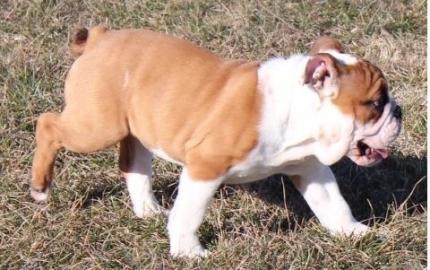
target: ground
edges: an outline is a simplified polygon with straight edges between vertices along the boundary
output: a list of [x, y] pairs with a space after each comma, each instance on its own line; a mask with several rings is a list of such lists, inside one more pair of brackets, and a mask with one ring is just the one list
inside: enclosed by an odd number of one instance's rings
[[[3, 0], [0, 4], [0, 269], [212, 269], [352, 269], [422, 269], [427, 263], [427, 233], [426, 84], [426, 0], [401, 1], [256, 1], [141, 1], [137, 0], [47, 1]], [[285, 177], [275, 176], [264, 182], [239, 186], [224, 186], [217, 193], [199, 233], [212, 255], [203, 260], [173, 259], [169, 256], [165, 217], [138, 219], [132, 213], [124, 182], [120, 179], [117, 164], [117, 146], [88, 156], [63, 151], [57, 159], [55, 185], [48, 202], [44, 205], [33, 202], [27, 193], [34, 143], [35, 120], [40, 113], [47, 111], [60, 111], [63, 103], [62, 88], [66, 73], [73, 60], [66, 51], [70, 35], [79, 25], [92, 26], [101, 22], [114, 28], [143, 27], [189, 39], [225, 57], [259, 60], [306, 51], [316, 37], [325, 34], [338, 38], [349, 51], [370, 60], [385, 72], [392, 92], [404, 110], [404, 128], [392, 151], [392, 158], [373, 168], [360, 168], [346, 159], [333, 166], [343, 194], [351, 206], [356, 217], [372, 226], [372, 232], [360, 239], [332, 238], [319, 224], [301, 197]], [[155, 160], [156, 196], [165, 207], [171, 207], [175, 195], [180, 168], [162, 161]]]

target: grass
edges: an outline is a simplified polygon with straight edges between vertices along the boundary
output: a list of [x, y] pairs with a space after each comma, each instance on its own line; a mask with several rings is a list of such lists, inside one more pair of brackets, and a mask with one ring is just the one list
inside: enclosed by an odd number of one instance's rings
[[[80, 1], [64, 0], [14, 1], [0, 1], [0, 268], [5, 269], [218, 269], [222, 268], [247, 269], [423, 269], [427, 263], [427, 238], [426, 79], [426, 2], [421, 0], [403, 1], [244, 1], [166, 1], [110, 0]], [[342, 191], [357, 218], [373, 226], [372, 231], [362, 239], [343, 239], [330, 237], [318, 223], [304, 201], [285, 177], [275, 176], [266, 181], [242, 186], [223, 186], [217, 194], [200, 231], [201, 237], [212, 253], [207, 260], [172, 259], [168, 255], [168, 244], [165, 226], [167, 221], [163, 217], [141, 220], [133, 216], [123, 181], [119, 178], [116, 148], [89, 155], [82, 155], [64, 152], [59, 156], [56, 167], [55, 187], [47, 204], [35, 204], [28, 196], [28, 183], [34, 146], [34, 128], [37, 115], [45, 111], [60, 111], [62, 104], [62, 84], [72, 60], [67, 53], [69, 34], [79, 25], [92, 25], [104, 23], [116, 28], [127, 27], [143, 27], [189, 39], [227, 58], [262, 59], [306, 51], [313, 40], [323, 34], [329, 34], [341, 40], [349, 50], [374, 62], [385, 72], [394, 95], [404, 109], [404, 128], [393, 150], [393, 158], [374, 168], [359, 168], [346, 159], [333, 166]], [[176, 193], [176, 181], [180, 168], [157, 159], [155, 165], [156, 195], [164, 207], [171, 207]]]

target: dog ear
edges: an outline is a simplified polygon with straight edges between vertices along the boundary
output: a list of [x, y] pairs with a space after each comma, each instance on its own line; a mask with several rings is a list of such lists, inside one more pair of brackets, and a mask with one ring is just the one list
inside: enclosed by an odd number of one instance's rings
[[338, 83], [339, 75], [339, 71], [336, 59], [330, 55], [325, 53], [321, 53], [310, 57], [310, 59], [306, 65], [304, 83], [309, 85], [320, 94], [321, 97], [331, 97], [335, 98], [337, 96], [339, 87]]
[[315, 55], [325, 50], [332, 50], [336, 51], [340, 53], [344, 53], [344, 51], [343, 47], [339, 41], [333, 38], [327, 36], [323, 36], [319, 38], [314, 42], [310, 52], [310, 55]]

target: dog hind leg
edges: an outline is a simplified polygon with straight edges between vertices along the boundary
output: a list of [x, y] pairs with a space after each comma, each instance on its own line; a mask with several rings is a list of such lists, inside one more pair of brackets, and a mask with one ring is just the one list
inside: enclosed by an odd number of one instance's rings
[[152, 161], [152, 154], [133, 136], [129, 135], [120, 142], [120, 168], [126, 180], [127, 186], [130, 196], [134, 213], [141, 218], [147, 217], [166, 212], [158, 203], [153, 194], [152, 187], [152, 169], [151, 165]]
[[54, 161], [58, 151], [62, 146], [60, 138], [60, 132], [58, 129], [59, 114], [55, 113], [44, 113], [39, 117], [37, 122], [35, 140], [36, 138], [36, 148], [33, 160], [31, 186], [31, 196], [37, 201], [42, 201], [47, 199], [48, 189], [51, 183], [52, 179]]
[[61, 147], [74, 152], [87, 153], [102, 149], [116, 143], [128, 134], [128, 129], [126, 123], [111, 121], [108, 115], [98, 114], [97, 117], [91, 117], [81, 108], [71, 109], [66, 106], [65, 110], [61, 114], [55, 113], [44, 113], [38, 118], [35, 137], [36, 143], [36, 149], [33, 159], [32, 172], [32, 176], [30, 184], [30, 195], [37, 201], [42, 201], [47, 199], [49, 187], [53, 179], [53, 169], [56, 156]]

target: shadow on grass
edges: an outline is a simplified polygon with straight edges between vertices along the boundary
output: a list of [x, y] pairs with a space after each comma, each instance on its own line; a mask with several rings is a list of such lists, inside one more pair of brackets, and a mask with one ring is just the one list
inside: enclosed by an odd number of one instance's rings
[[98, 185], [90, 190], [83, 201], [81, 207], [84, 208], [88, 208], [99, 201], [111, 196], [114, 196], [123, 192], [123, 186], [119, 184], [115, 185]]
[[[371, 225], [375, 223], [382, 222], [394, 212], [389, 210], [404, 204], [409, 214], [414, 212], [421, 211], [427, 207], [427, 162], [426, 158], [419, 159], [410, 157], [393, 157], [372, 168], [359, 167], [346, 158], [336, 164], [332, 168], [339, 184], [342, 194], [350, 206], [355, 217], [365, 223]], [[238, 189], [243, 189], [267, 203], [283, 208], [286, 208], [294, 214], [294, 218], [276, 221], [275, 224], [265, 224], [275, 231], [280, 230], [284, 231], [295, 230], [298, 225], [302, 224], [314, 216], [305, 201], [286, 176], [276, 175], [265, 180], [243, 185], [225, 185], [220, 188], [224, 197], [234, 196]], [[177, 178], [158, 176], [154, 184], [155, 197], [166, 208], [171, 208], [177, 193]], [[114, 195], [123, 192], [125, 185], [101, 185], [94, 188], [89, 192], [84, 201], [82, 207], [86, 208], [105, 197]], [[206, 221], [202, 235], [204, 243], [216, 243], [216, 230]]]
[[[355, 217], [359, 220], [371, 225], [375, 223], [383, 221], [392, 214], [389, 210], [391, 208], [396, 208], [404, 204], [409, 214], [427, 207], [427, 158], [420, 159], [409, 157], [393, 157], [374, 167], [368, 168], [358, 166], [346, 158], [334, 165], [332, 168], [339, 184], [342, 194], [350, 206]], [[285, 176], [278, 175], [269, 178], [269, 180], [252, 183], [245, 186], [246, 190], [254, 194], [264, 201], [282, 207], [286, 207], [294, 213], [297, 218], [296, 222], [301, 223], [311, 218], [313, 214], [300, 194]], [[279, 229], [293, 228], [298, 224], [286, 224]]]

